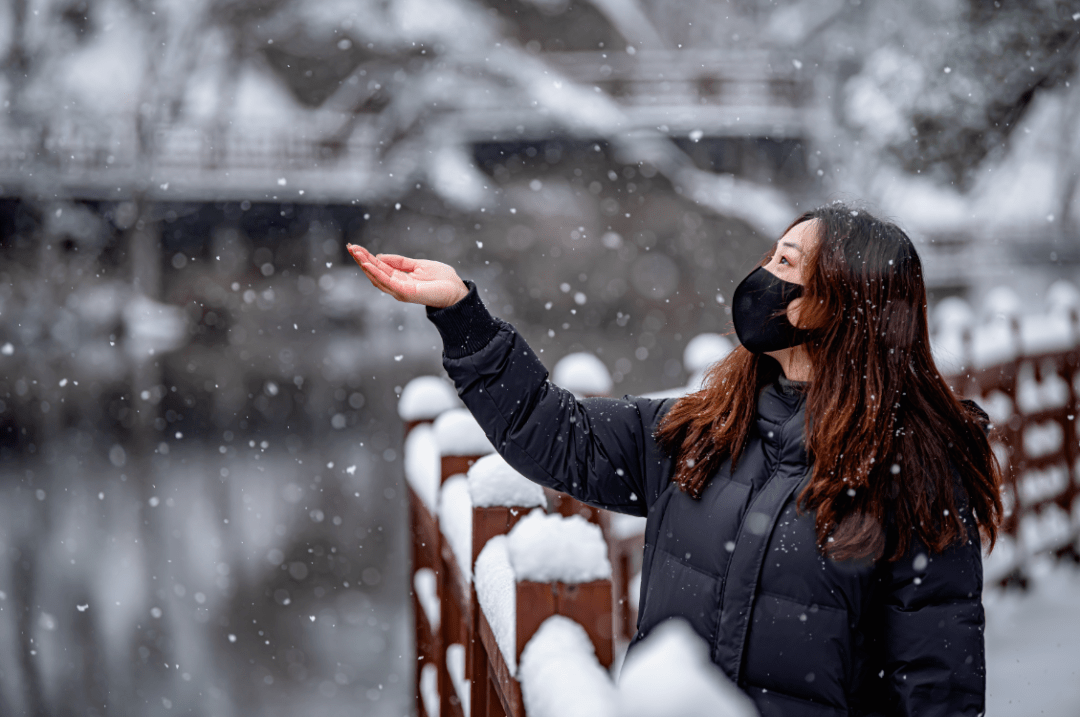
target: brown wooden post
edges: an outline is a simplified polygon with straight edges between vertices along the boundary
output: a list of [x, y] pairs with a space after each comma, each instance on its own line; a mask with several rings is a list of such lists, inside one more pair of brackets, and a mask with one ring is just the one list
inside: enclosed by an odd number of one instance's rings
[[[452, 644], [463, 644], [468, 659], [470, 605], [472, 588], [471, 581], [467, 581], [462, 567], [458, 566], [451, 547], [442, 537], [441, 530], [438, 557], [440, 568], [438, 575], [440, 602], [443, 618], [441, 623], [439, 653], [437, 661], [441, 717], [458, 717], [464, 713], [447, 665], [445, 651]], [[482, 455], [442, 455], [441, 460], [441, 484], [456, 475], [465, 473]]]
[[[439, 631], [429, 622], [421, 604], [412, 579], [421, 568], [431, 569], [436, 574], [436, 589], [438, 590], [439, 561], [435, 559], [439, 550], [440, 538], [436, 518], [406, 481], [406, 487], [410, 533], [410, 582], [409, 587], [414, 618], [414, 630], [416, 650], [414, 684], [418, 716], [426, 716], [420, 689], [421, 673], [425, 665], [434, 663], [440, 650]], [[409, 421], [404, 422], [403, 438], [407, 440], [410, 433], [421, 424], [431, 424], [434, 418]]]
[[631, 640], [636, 633], [637, 611], [630, 603], [630, 582], [635, 572], [635, 568], [639, 569], [644, 546], [644, 535], [640, 534], [621, 538], [613, 535], [609, 541], [609, 554], [612, 566], [614, 634], [627, 641]]
[[[409, 575], [413, 576], [422, 568], [431, 569], [435, 574], [436, 593], [441, 607], [442, 601], [439, 576], [441, 568], [438, 558], [441, 540], [436, 520], [413, 489], [407, 483], [408, 507], [411, 541], [411, 559], [412, 565]], [[414, 679], [418, 714], [425, 714], [420, 688], [421, 672], [426, 664], [438, 665], [441, 652], [441, 632], [429, 623], [413, 584], [410, 579], [417, 655]]]
[[[470, 680], [471, 717], [487, 717], [487, 696], [490, 690], [489, 663], [484, 646], [479, 638], [480, 609], [474, 584], [470, 584], [470, 599], [468, 611], [466, 654], [466, 675]], [[506, 534], [532, 509], [521, 507], [492, 506], [473, 508], [472, 554], [471, 558], [474, 565], [476, 560], [484, 546], [492, 537]]]
[[544, 492], [547, 498], [550, 512], [559, 514], [568, 517], [579, 515], [589, 522], [600, 525], [603, 530], [605, 525], [602, 515], [605, 512], [600, 509], [586, 504], [564, 493], [545, 487]]

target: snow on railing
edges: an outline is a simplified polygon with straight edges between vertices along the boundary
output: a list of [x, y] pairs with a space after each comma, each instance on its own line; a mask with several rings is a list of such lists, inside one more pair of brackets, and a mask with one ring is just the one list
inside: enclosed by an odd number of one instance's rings
[[711, 717], [755, 717], [757, 712], [750, 699], [734, 686], [709, 659], [707, 645], [686, 623], [676, 620], [663, 623], [626, 658], [617, 686], [597, 659], [585, 630], [577, 623], [563, 616], [554, 616], [544, 622], [522, 652], [519, 674], [526, 713], [531, 717]]

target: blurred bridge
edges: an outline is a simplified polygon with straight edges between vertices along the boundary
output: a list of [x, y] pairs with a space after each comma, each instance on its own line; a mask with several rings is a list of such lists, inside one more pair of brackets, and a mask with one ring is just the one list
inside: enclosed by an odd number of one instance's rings
[[[137, 116], [92, 117], [69, 114], [52, 118], [40, 127], [0, 125], [0, 196], [23, 195], [37, 187], [72, 198], [107, 200], [137, 190], [150, 200], [221, 201], [264, 198], [283, 202], [354, 203], [385, 198], [387, 186], [386, 149], [396, 138], [383, 115], [351, 110], [368, 83], [348, 79], [325, 104], [300, 115], [300, 120], [202, 122], [187, 120], [142, 127]], [[503, 57], [501, 69], [525, 84], [521, 92], [493, 93], [463, 90], [458, 106], [436, 117], [460, 144], [533, 141], [564, 137], [588, 140], [632, 139], [636, 136], [673, 137], [705, 168], [740, 175], [747, 169], [737, 152], [720, 157], [709, 139], [799, 142], [804, 137], [811, 94], [797, 61], [776, 59], [766, 52], [676, 51], [550, 53], [534, 59], [520, 53]], [[477, 72], [492, 72], [490, 58], [479, 56], [472, 62]], [[563, 84], [577, 92], [554, 97]], [[548, 107], [537, 107], [537, 95], [551, 100]], [[515, 66], [526, 58], [536, 62], [524, 70]], [[581, 102], [592, 95], [596, 103]]]

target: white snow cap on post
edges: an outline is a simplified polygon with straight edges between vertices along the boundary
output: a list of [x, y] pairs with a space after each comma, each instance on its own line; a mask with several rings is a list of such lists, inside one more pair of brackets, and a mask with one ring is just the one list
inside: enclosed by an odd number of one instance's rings
[[598, 662], [593, 645], [583, 627], [567, 617], [557, 615], [549, 618], [542, 624], [523, 650], [518, 674], [526, 713], [531, 717], [617, 717], [615, 688], [607, 672]]
[[619, 678], [618, 701], [620, 717], [668, 717], [673, 714], [682, 717], [758, 717], [758, 712], [749, 698], [731, 682], [709, 658], [707, 644], [683, 621], [674, 619], [661, 624], [637, 647], [628, 654]]
[[581, 583], [610, 578], [613, 570], [607, 554], [607, 547], [599, 527], [576, 515], [566, 518], [558, 514], [548, 515], [537, 509], [517, 523], [507, 536], [510, 561], [518, 581]]
[[687, 372], [693, 375], [701, 372], [722, 359], [733, 350], [734, 346], [730, 338], [714, 333], [702, 333], [690, 340], [684, 349], [683, 358], [683, 365]]
[[610, 373], [604, 363], [595, 355], [585, 352], [567, 354], [555, 364], [552, 381], [557, 385], [571, 391], [578, 397], [587, 396], [605, 396], [610, 393], [613, 383]]
[[410, 381], [404, 388], [398, 403], [399, 417], [404, 421], [414, 421], [433, 420], [446, 411], [461, 406], [454, 388], [445, 379], [435, 376], [420, 376]]
[[974, 322], [974, 312], [966, 301], [958, 297], [947, 297], [937, 304], [931, 317], [934, 331], [931, 337], [931, 349], [936, 364], [946, 374], [959, 373], [969, 359], [964, 342], [964, 332], [973, 330]]
[[446, 410], [435, 419], [433, 426], [440, 453], [445, 456], [461, 456], [484, 455], [495, 451], [484, 432], [470, 412], [464, 408]]
[[1046, 294], [1046, 300], [1050, 313], [1068, 315], [1072, 309], [1080, 310], [1080, 290], [1068, 280], [1058, 280], [1049, 287]]
[[468, 471], [468, 485], [473, 507], [493, 507], [497, 506], [518, 507], [542, 507], [547, 505], [543, 489], [538, 485], [530, 481], [514, 469], [496, 452], [479, 459]]

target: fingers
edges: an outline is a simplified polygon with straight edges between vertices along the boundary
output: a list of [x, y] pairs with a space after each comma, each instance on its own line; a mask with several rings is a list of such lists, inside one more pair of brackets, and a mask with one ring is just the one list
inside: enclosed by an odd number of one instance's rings
[[384, 259], [391, 258], [395, 264], [416, 267], [417, 261], [397, 255], [374, 255], [361, 246], [349, 244], [348, 250], [372, 284], [376, 288], [399, 301], [406, 302], [416, 302], [417, 288], [408, 271], [397, 268]]
[[347, 248], [349, 252], [373, 286], [383, 292], [400, 301], [405, 300], [398, 287], [394, 285], [393, 278], [385, 266], [381, 266], [375, 256], [361, 246], [349, 244]]
[[394, 269], [406, 272], [412, 272], [417, 268], [418, 264], [417, 260], [398, 255], [390, 254], [379, 254], [376, 258]]

